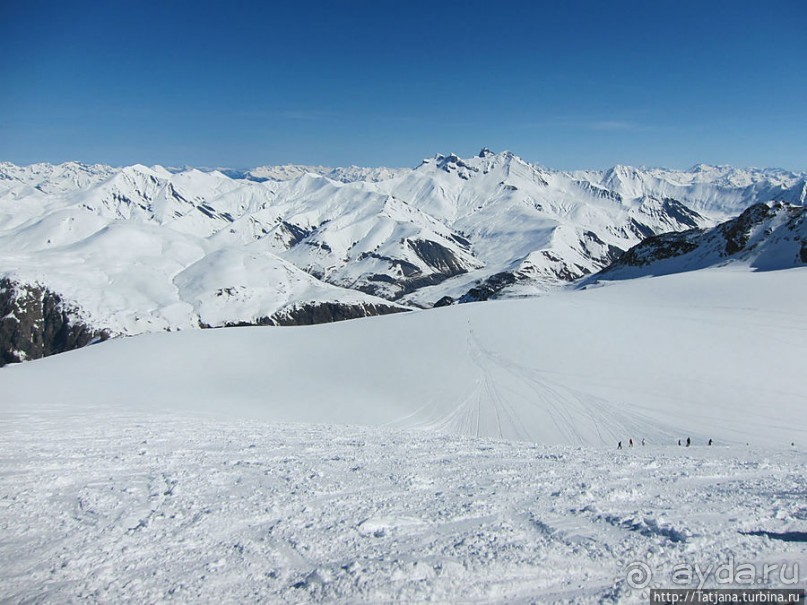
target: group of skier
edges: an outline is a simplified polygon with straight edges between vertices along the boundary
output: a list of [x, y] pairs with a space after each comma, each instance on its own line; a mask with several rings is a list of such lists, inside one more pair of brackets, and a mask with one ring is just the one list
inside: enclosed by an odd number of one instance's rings
[[[632, 438], [630, 438], [629, 441], [629, 447], [633, 448], [634, 444], [634, 443]], [[623, 441], [619, 441], [617, 450], [618, 449], [623, 449], [622, 442]], [[646, 445], [646, 440], [642, 437], [641, 444], [642, 446]]]
[[[685, 444], [686, 447], [690, 447], [692, 444], [691, 438], [687, 436]], [[634, 445], [633, 439], [631, 437], [628, 442], [628, 447], [632, 448]], [[619, 440], [617, 448], [619, 450], [623, 450], [623, 442]], [[710, 438], [708, 441], [708, 446], [712, 446], [714, 441]], [[642, 437], [641, 444], [642, 446], [646, 445], [646, 440]], [[678, 441], [678, 446], [683, 446], [682, 441], [680, 438]]]

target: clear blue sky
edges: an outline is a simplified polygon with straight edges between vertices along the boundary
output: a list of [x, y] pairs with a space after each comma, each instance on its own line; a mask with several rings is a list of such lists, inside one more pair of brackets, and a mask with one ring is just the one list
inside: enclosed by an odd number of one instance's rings
[[483, 146], [508, 150], [552, 168], [603, 168], [618, 163], [684, 168], [699, 162], [807, 169], [807, 1], [684, 0], [511, 2], [432, 0], [324, 0], [269, 2], [160, 1], [156, 2], [6, 0], [0, 9], [0, 159], [19, 163], [68, 161], [240, 167], [279, 163], [408, 166], [440, 151], [471, 155]]

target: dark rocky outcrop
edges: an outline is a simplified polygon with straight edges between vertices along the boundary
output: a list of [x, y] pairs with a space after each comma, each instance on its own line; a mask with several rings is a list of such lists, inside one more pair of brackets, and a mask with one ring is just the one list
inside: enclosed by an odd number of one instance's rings
[[[360, 261], [366, 258], [374, 258], [388, 262], [393, 267], [397, 267], [403, 276], [407, 278], [419, 275], [421, 272], [420, 268], [413, 264], [402, 259], [398, 259], [382, 255], [372, 252], [366, 252], [361, 254], [358, 258]], [[374, 277], [374, 281], [379, 281], [375, 275]]]
[[603, 273], [619, 266], [631, 266], [635, 267], [646, 266], [653, 262], [686, 254], [696, 249], [700, 243], [696, 236], [702, 234], [701, 230], [691, 230], [683, 233], [668, 233], [649, 237], [620, 256], [617, 261], [605, 269]]
[[766, 204], [757, 204], [744, 211], [738, 218], [723, 224], [719, 228], [726, 241], [725, 248], [725, 254], [732, 255], [744, 249], [748, 242], [752, 228], [765, 220], [774, 216], [777, 210], [777, 206], [770, 206]]
[[21, 361], [40, 358], [82, 347], [109, 338], [107, 331], [96, 329], [80, 321], [77, 316], [77, 309], [63, 300], [61, 296], [40, 285], [22, 284], [4, 277], [0, 282], [0, 366]]
[[631, 218], [628, 224], [626, 233], [630, 233], [634, 235], [643, 239], [651, 237], [655, 235], [654, 230], [650, 227], [632, 218]]
[[[623, 268], [647, 268], [639, 272], [628, 272], [621, 277], [636, 277], [650, 271], [665, 273], [694, 270], [734, 261], [743, 261], [758, 269], [767, 270], [787, 268], [799, 263], [807, 263], [807, 241], [804, 234], [807, 208], [778, 201], [755, 204], [747, 209], [739, 216], [708, 230], [696, 229], [680, 232], [667, 233], [649, 237], [623, 254], [619, 259], [595, 276], [595, 281], [600, 275], [612, 278]], [[680, 263], [661, 266], [655, 263], [682, 256]]]
[[434, 269], [447, 277], [449, 277], [467, 272], [467, 269], [451, 250], [440, 244], [431, 240], [413, 239], [415, 240], [407, 240], [408, 244], [421, 260]]
[[[424, 274], [420, 267], [406, 260], [385, 256], [372, 252], [366, 252], [359, 256], [359, 261], [369, 257], [386, 261], [394, 269], [400, 272], [402, 277], [396, 278], [382, 274], [374, 274], [368, 277], [369, 283], [350, 286], [366, 293], [394, 300], [421, 288], [438, 284], [454, 276], [466, 273], [468, 269], [451, 249], [431, 240], [403, 240], [420, 259], [435, 272]], [[457, 243], [469, 242], [460, 236], [455, 236], [461, 240]], [[396, 286], [391, 289], [381, 284]]]
[[453, 305], [455, 301], [451, 296], [444, 296], [434, 303], [433, 307], [436, 308], [444, 307]]
[[279, 311], [268, 317], [262, 317], [250, 322], [229, 322], [222, 326], [213, 326], [202, 323], [201, 328], [263, 326], [287, 326], [310, 325], [329, 323], [374, 316], [393, 314], [408, 311], [405, 307], [372, 303], [360, 303], [352, 304], [337, 302], [313, 302], [298, 304]]
[[287, 244], [289, 248], [293, 247], [314, 233], [316, 229], [303, 227], [286, 221], [282, 221], [281, 228], [287, 235]]
[[677, 200], [672, 198], [663, 198], [661, 206], [664, 214], [670, 219], [681, 225], [692, 228], [697, 228], [705, 221], [704, 217]]
[[597, 234], [591, 231], [584, 231], [580, 243], [582, 250], [588, 257], [597, 262], [602, 266], [606, 266], [614, 262], [620, 258], [625, 251], [620, 248], [610, 244], [606, 244]]
[[295, 305], [291, 309], [282, 310], [272, 316], [273, 325], [283, 326], [302, 325], [309, 325], [342, 321], [367, 317], [398, 313], [407, 311], [407, 309], [396, 306], [370, 303], [352, 304], [330, 302]]
[[488, 300], [493, 297], [506, 287], [515, 283], [518, 281], [516, 275], [510, 272], [501, 272], [491, 276], [472, 288], [457, 301], [461, 303], [476, 302]]

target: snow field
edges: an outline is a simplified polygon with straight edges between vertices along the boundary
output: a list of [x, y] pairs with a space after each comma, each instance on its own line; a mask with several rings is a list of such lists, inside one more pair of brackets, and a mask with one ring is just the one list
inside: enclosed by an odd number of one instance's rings
[[646, 562], [653, 571], [652, 585], [671, 586], [672, 569], [679, 563], [714, 565], [728, 561], [797, 565], [807, 573], [807, 544], [742, 533], [764, 531], [780, 534], [804, 530], [807, 519], [807, 454], [801, 449], [768, 450], [742, 447], [637, 446], [631, 449], [563, 447], [382, 429], [222, 419], [189, 414], [146, 413], [105, 408], [52, 407], [26, 411], [3, 411], [0, 459], [0, 593], [4, 602], [279, 602], [378, 603], [382, 602], [507, 603], [548, 602], [648, 602], [642, 591], [631, 589], [626, 580], [632, 561]]
[[4, 409], [34, 409], [41, 404], [120, 405], [133, 410], [177, 410], [279, 421], [417, 428], [451, 434], [523, 440], [546, 444], [615, 446], [618, 441], [645, 439], [660, 446], [690, 436], [698, 441], [776, 447], [807, 443], [807, 389], [803, 369], [807, 346], [804, 302], [807, 298], [807, 268], [782, 271], [712, 270], [616, 283], [583, 291], [561, 292], [537, 299], [468, 305], [311, 327], [196, 330], [119, 339], [0, 371]]

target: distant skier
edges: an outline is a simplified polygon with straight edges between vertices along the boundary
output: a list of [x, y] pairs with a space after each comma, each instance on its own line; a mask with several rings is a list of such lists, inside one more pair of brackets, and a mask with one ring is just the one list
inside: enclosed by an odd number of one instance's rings
[[645, 446], [646, 445], [646, 441], [644, 437], [641, 442], [642, 446]]
[[617, 448], [618, 450], [622, 450], [623, 449], [622, 444], [622, 442], [620, 441], [618, 442], [618, 446]]
[[713, 442], [714, 441], [710, 438], [707, 445], [712, 446]]
[[687, 437], [686, 442], [686, 447], [690, 447], [691, 445], [691, 438]]
[[629, 447], [632, 448], [634, 444], [633, 445], [633, 441], [631, 437], [629, 440]]
[[678, 446], [681, 446], [682, 444], [682, 442], [680, 438], [678, 441]]

